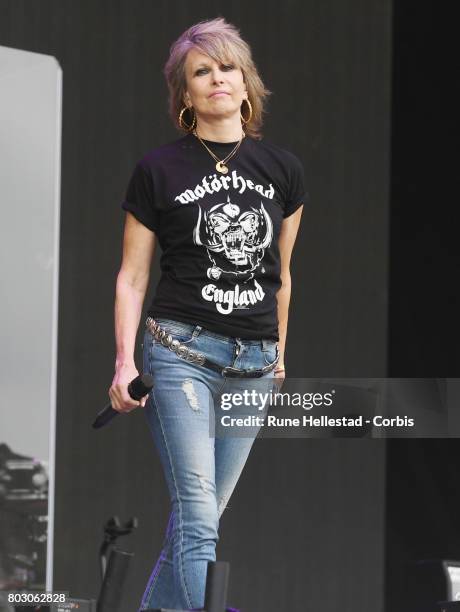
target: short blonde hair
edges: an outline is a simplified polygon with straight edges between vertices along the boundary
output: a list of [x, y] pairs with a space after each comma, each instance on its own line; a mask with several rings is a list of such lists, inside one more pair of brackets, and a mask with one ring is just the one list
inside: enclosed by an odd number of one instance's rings
[[[190, 49], [195, 48], [218, 62], [231, 61], [242, 71], [252, 109], [252, 116], [250, 121], [244, 125], [244, 133], [259, 140], [263, 137], [261, 130], [265, 108], [266, 98], [273, 93], [266, 88], [259, 75], [248, 44], [241, 37], [239, 31], [234, 25], [227, 23], [222, 16], [211, 20], [202, 21], [190, 27], [173, 43], [170, 49], [170, 54], [163, 71], [167, 82], [169, 93], [169, 113], [174, 124], [178, 129], [183, 130], [179, 123], [179, 115], [184, 105], [184, 95], [186, 90], [185, 67], [186, 58]], [[246, 120], [249, 115], [248, 104], [242, 104], [242, 114]], [[190, 124], [190, 113], [185, 111], [183, 119]]]

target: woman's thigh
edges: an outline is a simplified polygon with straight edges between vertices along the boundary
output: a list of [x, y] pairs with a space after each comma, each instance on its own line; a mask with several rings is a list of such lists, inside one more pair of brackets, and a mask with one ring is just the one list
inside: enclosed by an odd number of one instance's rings
[[144, 371], [153, 375], [154, 385], [145, 407], [147, 419], [162, 463], [171, 497], [174, 501], [179, 491], [184, 495], [191, 495], [199, 489], [215, 493], [214, 439], [210, 434], [210, 416], [213, 411], [213, 398], [206, 379], [196, 367], [180, 359], [169, 349], [156, 343], [146, 335], [144, 341]]
[[[262, 426], [261, 422], [267, 414], [272, 391], [277, 390], [274, 386], [274, 375], [273, 371], [260, 378], [254, 379], [227, 379], [224, 386], [215, 397], [215, 420], [216, 424], [215, 453], [215, 477], [219, 517], [226, 507], [247, 461], [255, 440]], [[239, 367], [248, 368], [262, 368], [274, 355], [264, 354], [259, 345], [251, 345], [243, 348], [243, 353]], [[245, 419], [249, 417], [258, 417], [249, 424], [242, 427], [223, 427], [220, 420], [222, 416], [230, 416], [240, 419]]]

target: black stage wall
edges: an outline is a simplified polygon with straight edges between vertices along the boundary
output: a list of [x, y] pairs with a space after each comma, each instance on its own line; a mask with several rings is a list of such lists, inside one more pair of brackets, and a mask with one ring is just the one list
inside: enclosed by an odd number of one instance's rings
[[[186, 28], [197, 21], [221, 15], [238, 26], [253, 47], [255, 59], [269, 89], [273, 91], [264, 137], [292, 150], [304, 161], [312, 202], [306, 207], [292, 266], [293, 288], [287, 359], [288, 376], [383, 376], [386, 372], [391, 34], [391, 4], [388, 0], [252, 2], [76, 1], [0, 1], [0, 44], [56, 56], [64, 72], [57, 454], [57, 482], [54, 586], [80, 596], [96, 596], [99, 583], [97, 555], [103, 521], [116, 512], [123, 519], [136, 514], [141, 526], [127, 546], [136, 552], [122, 610], [135, 610], [149, 571], [160, 549], [169, 506], [161, 469], [141, 412], [120, 418], [105, 430], [95, 433], [89, 428], [95, 413], [106, 401], [114, 364], [113, 304], [116, 275], [120, 264], [123, 218], [120, 203], [134, 164], [146, 150], [179, 136], [170, 125], [166, 115], [166, 87], [161, 72], [171, 42]], [[218, 557], [232, 562], [230, 601], [248, 612], [288, 610], [379, 612], [383, 609], [385, 442], [358, 440], [264, 440], [257, 441], [236, 491], [222, 520]], [[152, 273], [153, 285], [158, 277], [157, 262]]]

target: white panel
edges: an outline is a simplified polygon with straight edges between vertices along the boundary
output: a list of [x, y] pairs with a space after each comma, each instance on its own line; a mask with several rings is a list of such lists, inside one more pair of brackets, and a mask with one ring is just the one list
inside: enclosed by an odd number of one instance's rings
[[13, 452], [48, 463], [49, 477], [47, 588], [52, 586], [52, 569], [56, 386], [59, 252], [61, 119], [62, 71], [55, 58], [0, 46], [0, 262], [1, 270], [0, 335], [1, 357], [0, 379], [1, 399], [0, 424], [0, 443], [6, 443]]

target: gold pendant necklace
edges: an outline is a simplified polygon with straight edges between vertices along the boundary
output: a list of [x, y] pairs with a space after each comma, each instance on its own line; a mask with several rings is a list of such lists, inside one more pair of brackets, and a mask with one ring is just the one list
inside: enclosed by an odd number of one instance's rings
[[216, 162], [215, 168], [219, 172], [224, 174], [228, 174], [228, 167], [226, 166], [226, 162], [235, 155], [241, 144], [246, 135], [243, 130], [242, 136], [240, 140], [236, 145], [232, 151], [223, 160], [219, 160], [219, 159], [208, 147], [198, 135], [195, 128], [192, 133], [197, 137], [213, 158]]
[[227, 174], [228, 172], [228, 167], [224, 165], [222, 161], [218, 161], [216, 164], [216, 170], [224, 174]]

